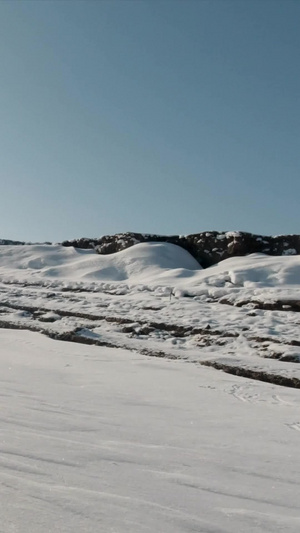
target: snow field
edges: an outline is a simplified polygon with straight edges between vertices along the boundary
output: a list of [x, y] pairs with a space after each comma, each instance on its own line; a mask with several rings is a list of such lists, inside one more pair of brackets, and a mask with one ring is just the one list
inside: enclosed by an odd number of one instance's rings
[[[110, 256], [100, 256], [93, 251], [77, 250], [56, 245], [0, 246], [0, 318], [4, 327], [22, 327], [60, 335], [75, 332], [77, 336], [100, 343], [201, 362], [212, 361], [299, 379], [300, 375], [300, 356], [299, 313], [290, 310], [291, 306], [300, 303], [299, 276], [300, 260], [298, 256], [270, 257], [257, 254], [251, 256], [228, 259], [204, 271], [186, 251], [172, 244], [160, 243], [144, 243]], [[259, 308], [259, 305], [271, 304], [279, 300], [284, 303], [279, 310]]]
[[[300, 317], [297, 306], [300, 301], [300, 260], [299, 256], [273, 257], [257, 255], [227, 260], [205, 270], [185, 251], [173, 245], [147, 242], [110, 256], [99, 256], [94, 252], [56, 246], [0, 246], [0, 388], [1, 410], [0, 447], [0, 531], [4, 533], [70, 533], [74, 531], [116, 533], [254, 533], [298, 533], [300, 526], [299, 497], [299, 441], [300, 437], [299, 390], [230, 375], [202, 365], [210, 363], [292, 380], [300, 380]], [[96, 346], [50, 339], [45, 335], [100, 344]], [[43, 332], [47, 335], [4, 328], [19, 328]]]
[[298, 532], [300, 527], [298, 454], [300, 433], [299, 404], [299, 391], [227, 375], [204, 367], [198, 368], [180, 361], [159, 360], [123, 350], [81, 345], [51, 340], [39, 334], [22, 331], [0, 330], [1, 436], [0, 502], [1, 530], [7, 533], [39, 533], [43, 531], [69, 533], [74, 531], [128, 533], [152, 532], [185, 533], [194, 531], [214, 533], [256, 533]]

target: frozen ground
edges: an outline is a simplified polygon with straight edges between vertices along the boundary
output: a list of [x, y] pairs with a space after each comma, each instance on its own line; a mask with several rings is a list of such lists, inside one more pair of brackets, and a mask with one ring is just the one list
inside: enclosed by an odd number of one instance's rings
[[[139, 244], [112, 256], [99, 256], [93, 252], [55, 246], [0, 246], [0, 387], [1, 409], [0, 444], [0, 533], [95, 532], [111, 533], [253, 533], [299, 532], [300, 528], [300, 494], [299, 471], [300, 419], [299, 398], [300, 376], [300, 256], [273, 258], [261, 255], [226, 260], [204, 271], [186, 251], [169, 244]], [[220, 368], [243, 377], [220, 372], [214, 368]]]
[[300, 526], [299, 498], [300, 494], [299, 472], [300, 416], [298, 390], [238, 377], [180, 360], [158, 359], [127, 350], [78, 344], [53, 340], [37, 333], [1, 329], [0, 334], [0, 387], [1, 409], [0, 450], [0, 532], [5, 533], [69, 533], [77, 532], [152, 533], [272, 533], [283, 532], [298, 533]]

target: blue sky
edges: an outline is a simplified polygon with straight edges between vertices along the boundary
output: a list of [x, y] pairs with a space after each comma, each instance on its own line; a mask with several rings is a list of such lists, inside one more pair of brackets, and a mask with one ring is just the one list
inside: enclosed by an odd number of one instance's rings
[[296, 0], [175, 0], [27, 1], [2, 0], [0, 4], [0, 104], [1, 238], [59, 241], [68, 238], [100, 235], [126, 231], [184, 234], [208, 230], [241, 230], [264, 234], [299, 233], [300, 163], [300, 80], [299, 67], [300, 45], [300, 2]]

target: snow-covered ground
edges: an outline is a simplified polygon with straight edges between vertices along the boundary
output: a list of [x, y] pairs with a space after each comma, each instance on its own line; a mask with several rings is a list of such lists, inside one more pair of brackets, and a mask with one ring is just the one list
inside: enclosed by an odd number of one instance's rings
[[70, 533], [77, 532], [152, 533], [253, 533], [298, 532], [300, 528], [299, 494], [299, 454], [300, 432], [299, 390], [233, 376], [209, 368], [192, 365], [180, 360], [158, 359], [121, 349], [81, 345], [53, 340], [37, 333], [1, 329], [0, 334], [1, 357], [0, 363], [1, 428], [0, 451], [0, 531], [4, 533]]
[[[228, 259], [204, 271], [185, 250], [171, 244], [149, 243], [138, 245], [113, 255], [99, 256], [95, 252], [47, 245], [0, 246], [0, 395], [1, 399], [0, 456], [0, 533], [87, 532], [148, 533], [207, 533], [298, 532], [300, 528], [299, 444], [300, 436], [299, 388], [300, 384], [300, 256], [271, 257], [260, 255]], [[229, 375], [214, 368], [245, 376]]]
[[69, 338], [131, 349], [159, 355], [211, 364], [244, 369], [294, 380], [300, 380], [300, 256], [271, 257], [257, 254], [225, 260], [204, 271], [188, 252], [174, 245], [165, 243], [143, 243], [113, 255], [101, 256], [92, 251], [46, 245], [0, 246], [0, 322], [1, 326], [17, 326], [48, 333], [59, 338]]

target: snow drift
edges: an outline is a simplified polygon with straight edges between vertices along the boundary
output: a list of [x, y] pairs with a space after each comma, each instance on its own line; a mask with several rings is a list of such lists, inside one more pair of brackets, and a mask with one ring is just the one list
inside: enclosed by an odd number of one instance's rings
[[151, 285], [155, 284], [168, 286], [172, 285], [183, 289], [196, 290], [202, 287], [241, 287], [249, 289], [296, 286], [300, 284], [300, 256], [269, 256], [262, 254], [254, 254], [244, 257], [235, 257], [221, 261], [216, 265], [203, 270], [196, 260], [186, 251], [181, 247], [168, 243], [154, 243], [141, 243], [117, 253], [108, 255], [99, 255], [93, 250], [87, 250], [57, 245], [32, 245], [0, 247], [0, 276], [4, 279], [10, 278], [29, 281], [40, 277], [49, 278], [66, 279], [76, 281], [123, 282]]
[[63, 247], [58, 245], [37, 245], [9, 246], [0, 248], [0, 276], [14, 276], [20, 279], [38, 277], [62, 278], [71, 280], [118, 281], [126, 281], [144, 283], [154, 283], [161, 277], [169, 282], [168, 275], [183, 277], [192, 275], [194, 271], [200, 271], [201, 267], [195, 259], [187, 252], [178, 246], [167, 243], [141, 243], [129, 249], [106, 256], [98, 254], [94, 251]]

